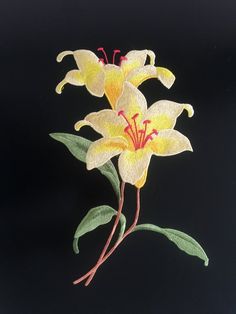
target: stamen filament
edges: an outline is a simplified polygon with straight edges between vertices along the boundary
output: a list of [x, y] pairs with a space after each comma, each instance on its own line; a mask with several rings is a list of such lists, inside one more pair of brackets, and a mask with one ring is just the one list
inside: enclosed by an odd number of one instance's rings
[[133, 134], [129, 133], [129, 131], [130, 127], [128, 125], [124, 130], [129, 136], [131, 139], [135, 148], [136, 148], [136, 144], [135, 140], [132, 135]]
[[139, 114], [137, 112], [132, 118], [132, 119], [134, 122], [135, 131], [135, 135], [137, 146], [138, 149], [139, 147], [139, 143], [140, 145], [139, 141], [138, 130], [137, 126], [136, 119], [137, 118]]
[[157, 136], [158, 135], [158, 131], [155, 129], [153, 129], [151, 133], [147, 135], [143, 142], [142, 148], [143, 147], [144, 147], [148, 140], [152, 140], [153, 139], [152, 135], [156, 135]]
[[141, 147], [145, 147], [144, 146], [146, 142], [144, 142], [146, 137], [147, 128], [147, 124], [151, 123], [151, 121], [149, 120], [144, 120], [143, 123], [145, 126], [144, 133], [142, 138]]
[[103, 47], [101, 47], [96, 50], [101, 51], [102, 51], [103, 54], [105, 58], [107, 65], [109, 63], [108, 60], [107, 54], [106, 53]]
[[117, 49], [113, 50], [113, 52], [112, 63], [115, 64], [115, 58], [116, 54], [122, 52], [118, 49]]
[[[132, 126], [129, 121], [125, 115], [123, 110], [122, 110], [118, 112], [119, 117], [121, 115], [125, 120], [128, 126], [125, 128], [125, 133], [126, 131], [128, 135], [129, 135], [134, 145], [135, 149], [137, 149], [137, 146], [136, 137], [133, 129]], [[131, 135], [131, 134], [127, 132], [127, 128], [127, 127], [131, 130], [132, 136]]]

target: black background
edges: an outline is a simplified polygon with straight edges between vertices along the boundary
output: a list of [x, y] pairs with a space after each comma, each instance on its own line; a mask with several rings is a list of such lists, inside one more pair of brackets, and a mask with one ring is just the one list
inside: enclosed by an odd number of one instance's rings
[[[235, 112], [235, 57], [236, 43], [235, 1], [153, 1], [74, 1], [70, 0], [28, 1], [1, 1], [0, 35], [1, 59], [1, 128], [1, 182], [1, 248], [0, 313], [7, 314], [112, 313], [185, 314], [231, 314], [236, 313], [235, 272], [236, 255], [235, 250]], [[144, 83], [140, 88], [147, 98], [149, 105], [160, 98], [191, 103], [195, 110], [195, 116], [190, 120], [185, 113], [179, 118], [176, 128], [190, 138], [195, 151], [167, 158], [153, 157], [149, 171], [148, 181], [142, 191], [140, 223], [154, 223], [160, 226], [179, 229], [191, 235], [203, 245], [210, 259], [209, 267], [204, 267], [202, 261], [180, 251], [168, 240], [157, 234], [145, 232], [131, 235], [99, 270], [91, 285], [86, 288], [82, 285], [73, 286], [72, 281], [84, 274], [95, 262], [110, 230], [111, 224], [90, 233], [80, 241], [81, 253], [76, 256], [72, 250], [73, 232], [82, 218], [91, 207], [103, 204], [117, 205], [115, 196], [107, 180], [96, 171], [87, 172], [85, 165], [76, 160], [63, 145], [49, 138], [48, 132], [63, 132], [74, 133], [73, 124], [88, 113], [109, 107], [106, 99], [93, 97], [82, 87], [67, 86], [59, 97], [55, 92], [55, 87], [67, 71], [76, 67], [73, 58], [68, 56], [60, 65], [55, 62], [56, 55], [63, 50], [89, 49], [94, 51], [102, 45], [110, 54], [115, 47], [121, 49], [123, 54], [134, 49], [152, 49], [157, 55], [157, 64], [171, 69], [176, 74], [176, 81], [170, 91], [154, 80]], [[128, 185], [125, 212], [130, 223], [135, 209], [135, 189]], [[91, 131], [85, 128], [80, 134], [93, 139], [98, 137]]]

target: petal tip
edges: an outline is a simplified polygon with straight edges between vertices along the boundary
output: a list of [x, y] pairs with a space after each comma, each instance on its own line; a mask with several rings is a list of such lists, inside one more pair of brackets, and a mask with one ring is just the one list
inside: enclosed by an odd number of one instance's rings
[[191, 143], [189, 141], [189, 146], [188, 150], [191, 152], [193, 152], [193, 149]]
[[166, 88], [170, 89], [172, 86], [175, 80], [175, 76], [171, 71], [166, 68], [161, 67], [157, 67], [156, 69], [157, 73], [157, 77]]
[[193, 105], [188, 104], [184, 104], [184, 109], [186, 109], [188, 113], [188, 117], [191, 118], [194, 114], [194, 110], [192, 106]]
[[87, 161], [86, 165], [86, 169], [90, 171], [90, 170], [94, 169], [94, 165], [93, 167], [92, 164]]
[[60, 63], [63, 59], [65, 56], [69, 55], [73, 55], [73, 51], [64, 51], [60, 53], [57, 55], [56, 61]]
[[147, 55], [149, 56], [150, 60], [150, 64], [153, 65], [155, 64], [155, 57], [156, 59], [155, 53], [151, 50], [147, 50]]
[[55, 90], [57, 94], [61, 94], [65, 84], [68, 83], [64, 80], [63, 80], [57, 85]]
[[74, 128], [76, 131], [79, 131], [82, 127], [88, 125], [86, 126], [91, 126], [91, 123], [89, 121], [83, 120], [79, 120], [79, 121], [75, 123]]

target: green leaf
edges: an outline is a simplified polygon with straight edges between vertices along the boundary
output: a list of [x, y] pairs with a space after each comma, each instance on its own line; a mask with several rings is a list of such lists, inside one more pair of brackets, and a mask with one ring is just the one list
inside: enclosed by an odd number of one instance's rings
[[[106, 224], [111, 221], [112, 217], [116, 215], [117, 215], [117, 211], [115, 210], [111, 207], [107, 205], [103, 205], [90, 209], [89, 211], [79, 224], [74, 235], [73, 248], [76, 254], [80, 253], [79, 252], [78, 243], [80, 238], [85, 234], [97, 228], [98, 226]], [[126, 220], [125, 216], [121, 213], [120, 221], [120, 225], [121, 225], [119, 234], [119, 238], [123, 236], [125, 229], [126, 224]]]
[[179, 249], [183, 250], [186, 253], [193, 256], [196, 256], [203, 260], [205, 266], [208, 266], [209, 260], [205, 252], [201, 246], [198, 242], [188, 235], [180, 231], [174, 229], [162, 228], [159, 227], [155, 225], [149, 224], [143, 224], [141, 225], [137, 225], [134, 230], [135, 231], [146, 230], [160, 233], [166, 236], [169, 240], [173, 242], [177, 245]]
[[[52, 138], [62, 143], [67, 147], [74, 157], [83, 162], [86, 162], [86, 154], [88, 149], [92, 142], [89, 140], [79, 136], [71, 134], [63, 133], [52, 133], [50, 134], [49, 134]], [[107, 177], [111, 184], [119, 200], [120, 196], [120, 181], [116, 170], [112, 162], [108, 161], [107, 163], [97, 169], [103, 174], [103, 175]]]

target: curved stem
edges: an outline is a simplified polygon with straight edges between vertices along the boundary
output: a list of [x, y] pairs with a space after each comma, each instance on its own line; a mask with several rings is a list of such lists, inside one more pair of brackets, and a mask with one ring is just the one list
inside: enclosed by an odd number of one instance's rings
[[[120, 219], [121, 214], [123, 206], [124, 200], [124, 194], [125, 184], [122, 180], [121, 189], [121, 194], [120, 198], [118, 211], [113, 227], [111, 232], [104, 247], [96, 264], [96, 265], [100, 263], [104, 256], [109, 246], [115, 232]], [[87, 286], [90, 283], [93, 278], [95, 274], [95, 272], [93, 273], [91, 273], [87, 281], [86, 282]]]
[[85, 286], [88, 286], [91, 281], [97, 270], [109, 257], [116, 249], [127, 236], [132, 232], [136, 225], [138, 221], [140, 209], [140, 189], [137, 189], [137, 204], [135, 216], [134, 220], [132, 224], [129, 229], [125, 232], [122, 238], [115, 243], [115, 244], [111, 249], [104, 257], [101, 261], [98, 261], [96, 265], [94, 270], [88, 279], [85, 284]]
[[[73, 284], [77, 284], [84, 280], [92, 274], [94, 275], [97, 270], [109, 257], [116, 249], [127, 236], [132, 232], [136, 225], [138, 221], [140, 209], [140, 189], [137, 189], [137, 204], [135, 216], [134, 220], [132, 224], [129, 229], [125, 232], [122, 238], [115, 243], [115, 244], [107, 254], [102, 258], [100, 262], [96, 262], [98, 263], [88, 272], [86, 274], [75, 281], [74, 280]], [[87, 286], [91, 281], [87, 280], [85, 284]]]
[[[121, 191], [118, 210], [116, 218], [114, 222], [114, 224], [110, 234], [103, 249], [97, 262], [96, 265], [102, 260], [108, 248], [114, 234], [120, 219], [121, 214], [123, 206], [124, 200], [124, 196], [125, 182], [122, 181], [120, 191], [121, 189]], [[94, 275], [91, 270], [93, 270], [93, 267], [89, 272], [75, 281], [74, 284], [78, 284], [89, 276], [90, 276], [91, 279], [91, 281]]]

